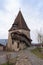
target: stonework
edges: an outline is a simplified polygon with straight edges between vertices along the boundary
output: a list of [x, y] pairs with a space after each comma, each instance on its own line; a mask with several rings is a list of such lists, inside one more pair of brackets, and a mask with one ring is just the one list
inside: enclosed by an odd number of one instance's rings
[[27, 46], [31, 46], [30, 31], [30, 30], [27, 26], [23, 17], [21, 13], [21, 11], [19, 11], [18, 15], [15, 20], [12, 26], [9, 31], [8, 40], [7, 48], [8, 50], [17, 51], [21, 49], [23, 49], [27, 47]]
[[28, 60], [28, 56], [26, 56], [22, 51], [21, 55], [20, 53], [17, 59], [16, 64], [17, 65], [32, 65], [29, 59]]

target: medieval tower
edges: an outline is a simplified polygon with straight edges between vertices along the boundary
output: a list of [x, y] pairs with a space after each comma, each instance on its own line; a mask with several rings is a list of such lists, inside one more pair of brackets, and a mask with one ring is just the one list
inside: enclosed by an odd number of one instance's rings
[[31, 46], [31, 41], [30, 34], [30, 30], [27, 26], [25, 21], [22, 15], [21, 11], [20, 10], [13, 24], [12, 23], [12, 27], [9, 29], [8, 42], [7, 46], [8, 50], [18, 51], [19, 49], [23, 49], [28, 46]]

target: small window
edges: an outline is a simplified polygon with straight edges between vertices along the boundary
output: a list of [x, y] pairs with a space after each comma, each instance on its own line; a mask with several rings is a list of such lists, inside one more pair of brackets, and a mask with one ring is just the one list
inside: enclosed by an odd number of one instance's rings
[[12, 27], [17, 27], [18, 24], [16, 23], [12, 25], [14, 26]]
[[19, 41], [17, 44], [17, 48], [19, 48]]
[[12, 40], [12, 44], [14, 44], [14, 40]]
[[18, 25], [13, 25], [15, 27]]
[[14, 36], [14, 33], [12, 33], [12, 36]]

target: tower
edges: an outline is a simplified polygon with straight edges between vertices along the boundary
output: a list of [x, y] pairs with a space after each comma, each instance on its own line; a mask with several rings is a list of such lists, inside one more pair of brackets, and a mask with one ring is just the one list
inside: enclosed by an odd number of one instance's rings
[[30, 29], [28, 28], [26, 23], [20, 10], [13, 24], [12, 23], [12, 27], [9, 29], [8, 42], [7, 46], [9, 50], [11, 50], [18, 51], [19, 49], [23, 49], [28, 46], [31, 46], [31, 42], [30, 33]]

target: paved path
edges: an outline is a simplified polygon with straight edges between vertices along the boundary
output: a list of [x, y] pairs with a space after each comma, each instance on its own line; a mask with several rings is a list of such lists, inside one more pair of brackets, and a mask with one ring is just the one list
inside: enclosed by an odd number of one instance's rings
[[15, 65], [32, 65], [30, 61], [28, 56], [25, 54], [23, 50], [21, 51], [20, 51], [17, 57], [17, 60]]
[[[19, 58], [21, 58], [21, 59], [25, 57], [28, 57], [28, 60], [31, 65], [43, 65], [43, 60], [39, 58], [37, 58], [37, 56], [30, 52], [30, 49], [32, 49], [32, 48], [28, 48], [24, 50], [22, 50], [18, 52], [15, 52], [15, 53], [11, 53], [11, 58], [13, 58], [19, 56]], [[0, 56], [0, 65], [2, 62], [6, 62], [6, 55], [3, 56], [4, 55]], [[25, 56], [23, 57], [23, 56]], [[20, 61], [21, 62], [21, 60]], [[27, 63], [27, 61], [26, 62]], [[25, 61], [24, 61], [25, 62]], [[20, 65], [20, 64], [19, 64]], [[28, 65], [28, 64], [27, 64]]]
[[[7, 62], [7, 55], [11, 55], [10, 56], [11, 59], [17, 57], [18, 53], [17, 52], [13, 53], [15, 52], [0, 52], [0, 65]], [[2, 53], [3, 53], [3, 54], [2, 55]]]

